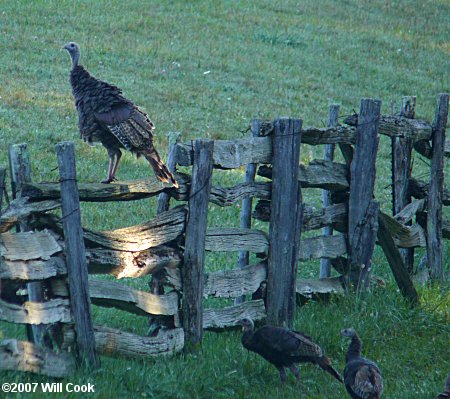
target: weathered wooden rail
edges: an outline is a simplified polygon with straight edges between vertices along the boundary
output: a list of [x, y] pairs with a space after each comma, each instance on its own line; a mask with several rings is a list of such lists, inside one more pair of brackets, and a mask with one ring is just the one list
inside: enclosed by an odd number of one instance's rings
[[[73, 157], [70, 163], [63, 156], [70, 144], [58, 146], [61, 181], [53, 183], [32, 182], [30, 177], [16, 181], [17, 196], [5, 210], [2, 204], [5, 169], [0, 167], [0, 282], [14, 285], [27, 284], [33, 290], [33, 283], [44, 284], [45, 295], [34, 299], [12, 295], [10, 289], [0, 292], [0, 320], [37, 326], [30, 336], [34, 343], [7, 339], [0, 346], [0, 368], [37, 372], [58, 377], [69, 375], [77, 365], [71, 354], [76, 354], [92, 367], [98, 366], [98, 354], [115, 357], [142, 358], [173, 353], [184, 349], [193, 350], [201, 343], [203, 329], [220, 330], [234, 328], [241, 317], [251, 317], [255, 320], [267, 319], [276, 324], [291, 325], [297, 296], [307, 299], [332, 294], [342, 294], [351, 283], [361, 290], [366, 289], [370, 280], [372, 251], [376, 243], [382, 247], [402, 294], [414, 303], [419, 299], [411, 278], [414, 247], [427, 248], [432, 278], [443, 277], [442, 240], [450, 237], [450, 222], [442, 218], [441, 206], [450, 205], [450, 194], [443, 186], [443, 158], [450, 156], [445, 135], [448, 95], [441, 95], [434, 124], [414, 119], [415, 97], [404, 98], [399, 116], [379, 115], [380, 103], [371, 99], [361, 101], [361, 112], [341, 125], [335, 123], [326, 128], [304, 128], [299, 120], [283, 119], [272, 122], [252, 121], [252, 137], [247, 139], [204, 141], [180, 143], [178, 136], [173, 139], [169, 156], [170, 167], [192, 166], [192, 175], [175, 172], [179, 187], [175, 189], [152, 178], [108, 184], [76, 183]], [[107, 231], [96, 231], [80, 227], [77, 199], [90, 202], [130, 201], [159, 196], [158, 216], [138, 225]], [[376, 146], [379, 133], [393, 137], [393, 217], [380, 208], [374, 195]], [[152, 336], [142, 336], [92, 323], [89, 304], [110, 307], [142, 317], [152, 317], [159, 325]], [[223, 207], [242, 202], [240, 228], [207, 226], [208, 202]], [[334, 163], [332, 155], [299, 165], [299, 143], [314, 145], [339, 145], [346, 163]], [[209, 273], [205, 271], [205, 251], [239, 252], [238, 269], [231, 263], [226, 270]], [[228, 188], [211, 185], [213, 169], [232, 169], [246, 166], [246, 181]], [[414, 149], [431, 160], [430, 184], [411, 177], [411, 153]], [[118, 278], [153, 276], [156, 288], [150, 293], [119, 283], [96, 278], [101, 273]], [[318, 279], [297, 279], [297, 263], [313, 259], [327, 260]], [[303, 204], [300, 188], [327, 190], [329, 201], [321, 208]], [[235, 305], [204, 309], [204, 298], [235, 299]], [[251, 218], [270, 223], [269, 233], [252, 228]], [[44, 331], [54, 331], [60, 353], [55, 353]], [[300, 238], [300, 233], [332, 227], [322, 235]], [[262, 259], [259, 263], [249, 264], [250, 251]], [[20, 233], [11, 231], [19, 223], [26, 227]], [[20, 157], [26, 160], [26, 146], [20, 146]], [[33, 365], [23, 362], [24, 355], [36, 360]], [[169, 201], [187, 202], [170, 208]], [[62, 219], [51, 211], [62, 210]], [[259, 200], [252, 208], [252, 198]], [[332, 267], [338, 276], [331, 277]], [[335, 109], [334, 121], [339, 120]]]

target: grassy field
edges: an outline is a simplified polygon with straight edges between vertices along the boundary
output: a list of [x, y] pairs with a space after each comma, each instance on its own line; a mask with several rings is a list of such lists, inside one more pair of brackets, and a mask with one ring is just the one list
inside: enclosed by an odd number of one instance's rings
[[[32, 158], [34, 181], [57, 180], [55, 143], [65, 140], [75, 140], [79, 181], [100, 181], [107, 172], [107, 155], [102, 147], [89, 148], [78, 139], [77, 120], [68, 79], [70, 65], [68, 55], [60, 49], [65, 42], [75, 40], [82, 46], [82, 63], [96, 76], [122, 87], [124, 94], [146, 109], [157, 127], [156, 147], [165, 153], [167, 132], [180, 131], [186, 140], [197, 137], [241, 138], [252, 117], [273, 118], [283, 115], [303, 118], [305, 125], [325, 126], [329, 103], [340, 103], [342, 116], [359, 109], [360, 97], [381, 98], [385, 115], [391, 112], [391, 101], [399, 102], [402, 95], [417, 95], [417, 117], [433, 121], [437, 93], [449, 91], [449, 3], [441, 0], [361, 1], [306, 0], [302, 1], [128, 1], [124, 3], [104, 1], [0, 1], [0, 165], [7, 165], [7, 145], [27, 141]], [[374, 288], [369, 296], [360, 300], [351, 295], [328, 303], [310, 302], [298, 309], [295, 327], [315, 337], [340, 370], [343, 366], [347, 342], [339, 337], [339, 329], [353, 325], [365, 340], [365, 354], [378, 362], [385, 378], [385, 397], [396, 399], [432, 399], [441, 389], [450, 368], [448, 286], [420, 287], [421, 305], [412, 310], [401, 298], [381, 251], [375, 251], [374, 272], [385, 279], [387, 285]], [[95, 398], [143, 397], [166, 398], [345, 398], [345, 388], [311, 365], [301, 366], [302, 382], [297, 384], [292, 377], [285, 386], [280, 384], [277, 371], [261, 359], [242, 350], [238, 331], [226, 333], [206, 333], [202, 350], [194, 356], [162, 358], [149, 362], [102, 359], [102, 368], [94, 373], [78, 373], [64, 382], [95, 384]], [[155, 200], [122, 204], [82, 204], [83, 225], [97, 229], [109, 229], [142, 222], [154, 214]], [[390, 212], [390, 141], [382, 137], [379, 151], [376, 195], [384, 211]], [[113, 310], [94, 307], [95, 322], [145, 335], [147, 320]], [[118, 173], [119, 180], [139, 178], [151, 173], [145, 162], [126, 153]], [[239, 207], [219, 209], [211, 204], [209, 216], [210, 226], [238, 226]], [[228, 254], [208, 255], [208, 271], [234, 267], [235, 259]], [[0, 382], [49, 382], [50, 378], [8, 372], [0, 374]], [[216, 184], [228, 185], [243, 181], [242, 171], [215, 173]], [[0, 337], [24, 336], [23, 328], [0, 323]], [[413, 174], [426, 180], [428, 168], [422, 157], [415, 155]], [[323, 148], [302, 146], [302, 163], [323, 155]], [[300, 276], [318, 276], [318, 262], [300, 264]], [[319, 190], [304, 190], [307, 203], [319, 203]], [[123, 282], [146, 290], [147, 279]], [[444, 253], [447, 268], [450, 260], [448, 243]], [[450, 165], [446, 164], [446, 181], [449, 186]], [[416, 251], [418, 263], [423, 251]], [[260, 222], [253, 227], [266, 229]], [[73, 397], [69, 394], [52, 397]]]

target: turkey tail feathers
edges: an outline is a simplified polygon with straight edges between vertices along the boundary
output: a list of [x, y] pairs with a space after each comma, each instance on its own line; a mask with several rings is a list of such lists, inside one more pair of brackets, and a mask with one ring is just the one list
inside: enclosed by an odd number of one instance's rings
[[142, 151], [142, 155], [147, 159], [153, 169], [156, 176], [160, 181], [167, 183], [172, 183], [175, 188], [179, 187], [174, 177], [165, 164], [161, 160], [158, 153], [154, 149], [151, 151]]
[[333, 367], [332, 368], [331, 362], [329, 358], [325, 356], [322, 357], [317, 360], [317, 363], [322, 369], [330, 374], [335, 378], [343, 384], [343, 380], [341, 376], [337, 370]]

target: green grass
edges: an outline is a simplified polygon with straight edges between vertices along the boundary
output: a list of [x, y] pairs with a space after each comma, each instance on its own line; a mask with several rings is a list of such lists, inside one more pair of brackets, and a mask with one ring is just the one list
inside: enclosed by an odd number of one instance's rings
[[[302, 118], [305, 125], [325, 126], [329, 103], [340, 103], [342, 116], [359, 109], [360, 97], [380, 98], [384, 113], [391, 113], [391, 101], [399, 102], [402, 95], [417, 95], [417, 117], [433, 121], [437, 93], [449, 91], [448, 1], [384, 1], [245, 1], [145, 2], [132, 0], [122, 4], [102, 1], [2, 1], [0, 5], [0, 165], [7, 165], [7, 145], [27, 141], [33, 164], [34, 181], [57, 180], [55, 143], [65, 140], [75, 140], [79, 181], [100, 181], [107, 170], [107, 155], [102, 147], [90, 148], [78, 140], [77, 119], [68, 81], [69, 57], [60, 48], [66, 41], [75, 40], [82, 46], [82, 62], [93, 74], [123, 88], [124, 94], [146, 109], [157, 127], [156, 147], [165, 153], [167, 132], [180, 130], [185, 140], [201, 137], [218, 138], [241, 138], [252, 117], [269, 118], [285, 115]], [[374, 273], [386, 279], [386, 286], [376, 288], [364, 301], [350, 296], [327, 303], [311, 302], [297, 309], [296, 327], [314, 336], [341, 370], [347, 343], [338, 336], [340, 328], [354, 326], [365, 340], [365, 354], [378, 362], [386, 379], [386, 398], [432, 398], [441, 388], [450, 369], [448, 316], [449, 298], [447, 286], [426, 287], [421, 290], [421, 305], [412, 310], [400, 297], [383, 254], [377, 249], [374, 259]], [[90, 397], [221, 398], [345, 398], [344, 388], [312, 365], [301, 366], [303, 381], [298, 385], [292, 379], [283, 387], [274, 368], [241, 348], [238, 333], [206, 333], [202, 349], [196, 356], [163, 358], [142, 362], [102, 358], [102, 369], [92, 374], [79, 373], [66, 381], [96, 384], [96, 394]], [[154, 215], [155, 200], [132, 203], [83, 204], [83, 225], [97, 229], [108, 229], [142, 222]], [[379, 149], [376, 196], [384, 210], [390, 213], [390, 147], [388, 139], [382, 136]], [[94, 307], [95, 322], [143, 334], [147, 329], [146, 320], [119, 311]], [[145, 162], [125, 154], [118, 175], [121, 180], [139, 178], [151, 173]], [[209, 222], [210, 226], [238, 226], [239, 206], [223, 209], [210, 205]], [[207, 259], [208, 271], [234, 267], [236, 255], [210, 254]], [[228, 186], [243, 180], [242, 170], [215, 173], [215, 182]], [[9, 372], [1, 374], [1, 382], [51, 381], [43, 377]], [[299, 274], [305, 277], [318, 276], [318, 261], [300, 264]], [[302, 163], [323, 155], [323, 148], [302, 146]], [[23, 327], [0, 324], [0, 335], [6, 337], [23, 336]], [[415, 154], [413, 174], [427, 180], [428, 166]], [[319, 204], [319, 190], [304, 190], [305, 202]], [[146, 290], [147, 279], [123, 282]], [[444, 248], [444, 261], [449, 264], [449, 243]], [[447, 161], [446, 176], [447, 187], [450, 169]], [[253, 227], [267, 229], [260, 222]], [[423, 251], [417, 251], [418, 262]]]

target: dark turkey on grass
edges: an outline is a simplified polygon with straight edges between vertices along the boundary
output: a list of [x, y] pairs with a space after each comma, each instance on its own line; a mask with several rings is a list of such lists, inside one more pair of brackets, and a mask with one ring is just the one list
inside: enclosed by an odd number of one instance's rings
[[346, 358], [346, 364], [344, 372], [344, 383], [348, 392], [353, 399], [380, 399], [383, 389], [383, 379], [379, 368], [376, 363], [361, 356], [362, 342], [355, 330], [350, 327], [341, 331], [342, 336], [351, 338], [351, 342], [347, 351]]
[[300, 372], [294, 364], [304, 362], [309, 362], [317, 365], [330, 374], [339, 381], [343, 382], [341, 377], [337, 371], [332, 367], [330, 359], [324, 355], [322, 348], [313, 341], [312, 338], [300, 332], [294, 331], [284, 328], [267, 325], [255, 331], [253, 320], [246, 318], [239, 321], [243, 328], [242, 344], [245, 348], [258, 354], [275, 366], [278, 370], [283, 383], [287, 377], [285, 368], [289, 368], [293, 373], [297, 379], [300, 379]]
[[80, 49], [77, 43], [69, 42], [63, 48], [69, 52], [72, 62], [72, 67], [70, 75], [70, 81], [79, 119], [79, 128], [81, 137], [90, 144], [94, 142], [101, 142], [106, 149], [110, 160], [107, 179], [102, 183], [109, 183], [114, 180], [122, 153], [122, 149], [129, 150], [137, 156], [144, 156], [150, 164], [157, 178], [163, 182], [170, 183], [174, 186], [179, 187], [172, 174], [161, 160], [153, 145], [153, 135], [154, 125], [147, 115], [131, 101], [123, 96], [121, 91], [118, 87], [98, 79], [90, 74], [79, 62], [80, 56]]

